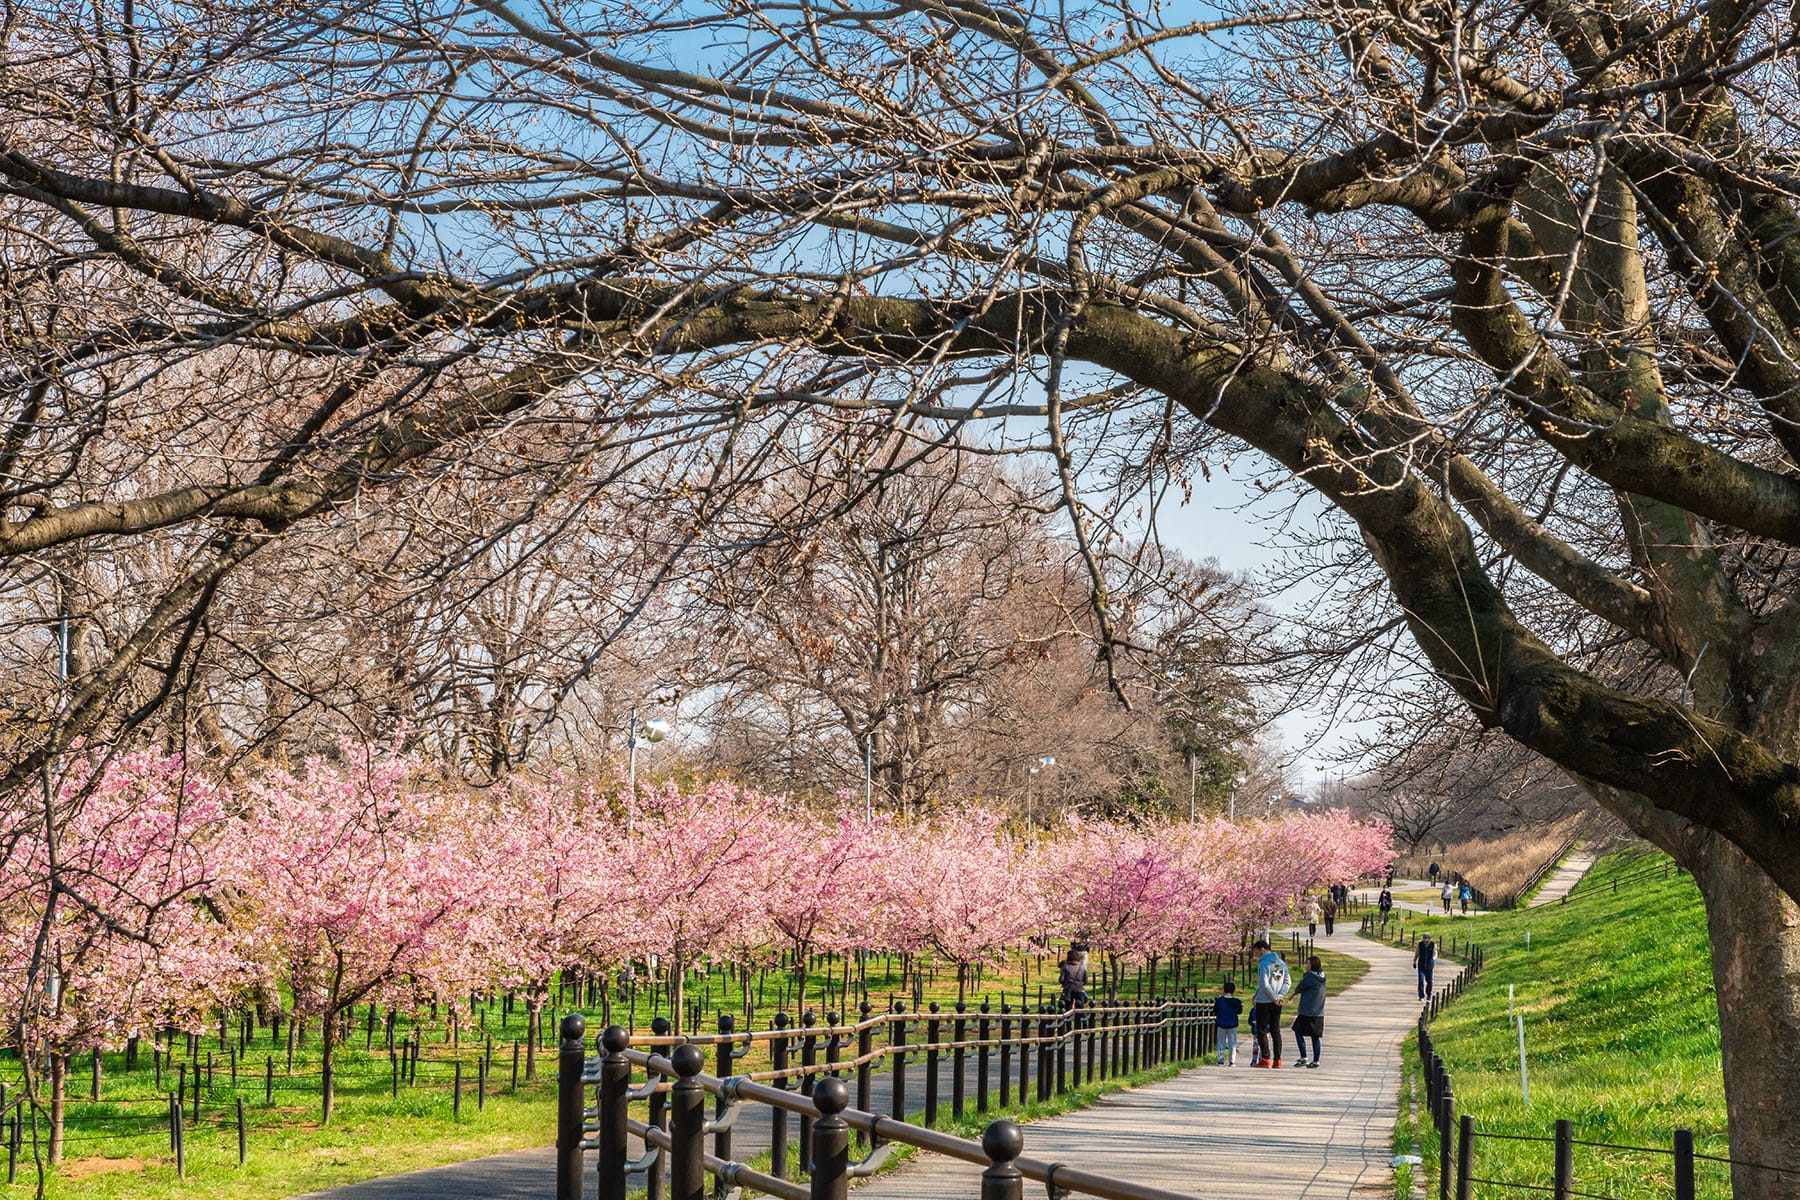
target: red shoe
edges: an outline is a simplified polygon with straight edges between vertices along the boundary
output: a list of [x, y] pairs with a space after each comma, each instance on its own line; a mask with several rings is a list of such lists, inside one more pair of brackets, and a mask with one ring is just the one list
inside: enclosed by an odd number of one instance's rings
[[1282, 1059], [1278, 1058], [1274, 1061], [1273, 1066], [1275, 1068], [1279, 1068], [1283, 1065], [1281, 1060]]

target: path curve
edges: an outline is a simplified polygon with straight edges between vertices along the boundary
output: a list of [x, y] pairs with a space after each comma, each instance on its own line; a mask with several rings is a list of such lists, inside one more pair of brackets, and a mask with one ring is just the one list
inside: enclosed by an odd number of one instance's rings
[[[1249, 1068], [1244, 1050], [1235, 1069], [1208, 1065], [1186, 1071], [1167, 1083], [1111, 1094], [1087, 1109], [1024, 1126], [1026, 1154], [1182, 1192], [1207, 1200], [1323, 1200], [1338, 1197], [1372, 1200], [1391, 1193], [1391, 1139], [1397, 1112], [1400, 1040], [1416, 1025], [1419, 1008], [1410, 954], [1345, 932], [1319, 944], [1367, 960], [1372, 967], [1362, 980], [1328, 1002], [1321, 1068], [1295, 1070], [1289, 1030], [1288, 1066], [1279, 1071]], [[979, 1168], [936, 1157], [924, 1157], [855, 1191], [862, 1200], [931, 1200], [979, 1194]], [[1434, 981], [1441, 988], [1461, 970], [1446, 961]]]

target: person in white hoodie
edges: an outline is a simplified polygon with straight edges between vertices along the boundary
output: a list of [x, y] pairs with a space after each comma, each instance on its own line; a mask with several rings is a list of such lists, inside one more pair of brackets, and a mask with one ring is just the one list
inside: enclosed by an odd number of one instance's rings
[[1292, 987], [1292, 980], [1284, 960], [1271, 948], [1266, 938], [1259, 938], [1251, 948], [1262, 951], [1257, 964], [1257, 989], [1253, 997], [1260, 1057], [1255, 1066], [1274, 1068], [1281, 1067], [1282, 1041], [1281, 1028], [1282, 1002]]

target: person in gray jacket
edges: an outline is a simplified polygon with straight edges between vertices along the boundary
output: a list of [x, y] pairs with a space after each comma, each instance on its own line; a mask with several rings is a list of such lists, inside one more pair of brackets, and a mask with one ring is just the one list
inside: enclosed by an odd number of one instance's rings
[[1253, 997], [1253, 1011], [1260, 1059], [1252, 1065], [1268, 1068], [1281, 1067], [1282, 1041], [1280, 1027], [1282, 1002], [1291, 989], [1291, 980], [1285, 962], [1278, 953], [1272, 950], [1266, 938], [1258, 938], [1252, 948], [1261, 952], [1257, 965], [1257, 989]]
[[[1293, 995], [1297, 998], [1297, 1015], [1292, 1026], [1299, 1054], [1295, 1067], [1318, 1068], [1323, 1027], [1323, 1015], [1326, 997], [1326, 981], [1320, 957], [1313, 956], [1308, 959], [1308, 969], [1294, 989]], [[1310, 1062], [1306, 1055], [1306, 1040], [1310, 1037], [1312, 1041], [1312, 1054]]]

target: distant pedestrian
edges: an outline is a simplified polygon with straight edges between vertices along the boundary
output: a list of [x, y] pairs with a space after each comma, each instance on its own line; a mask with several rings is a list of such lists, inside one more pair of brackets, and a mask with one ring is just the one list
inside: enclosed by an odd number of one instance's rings
[[1273, 951], [1267, 939], [1259, 939], [1252, 948], [1262, 950], [1257, 967], [1258, 986], [1253, 998], [1261, 1067], [1281, 1067], [1282, 1040], [1280, 1025], [1282, 1017], [1282, 1003], [1293, 985], [1285, 962], [1277, 952]]
[[1378, 896], [1378, 908], [1382, 925], [1385, 925], [1393, 906], [1393, 901], [1391, 891], [1384, 887]]
[[1386, 868], [1384, 887], [1391, 888], [1395, 877], [1395, 866], [1391, 861]]
[[1467, 915], [1472, 894], [1470, 886], [1466, 880], [1461, 882], [1458, 893], [1462, 914]]
[[1453, 884], [1446, 878], [1441, 889], [1441, 896], [1444, 912], [1447, 916], [1451, 913], [1454, 896]]
[[1218, 1047], [1218, 1066], [1235, 1065], [1237, 1038], [1243, 1006], [1241, 999], [1235, 995], [1235, 982], [1228, 977], [1223, 983], [1221, 993], [1214, 1001], [1213, 1005]]
[[1422, 1001], [1430, 995], [1433, 989], [1433, 974], [1437, 948], [1428, 933], [1420, 936], [1416, 946], [1414, 963], [1418, 974], [1418, 998]]
[[1326, 936], [1332, 936], [1334, 929], [1335, 918], [1338, 910], [1336, 899], [1328, 898], [1322, 907], [1323, 920]]
[[1309, 938], [1316, 936], [1318, 924], [1321, 918], [1322, 912], [1320, 904], [1316, 897], [1309, 900], [1307, 913]]
[[[1313, 956], [1308, 959], [1308, 969], [1294, 989], [1298, 1012], [1292, 1027], [1296, 1040], [1298, 1055], [1295, 1066], [1318, 1068], [1326, 993], [1326, 980], [1320, 957]], [[1312, 1040], [1312, 1056], [1309, 1062], [1306, 1055], [1306, 1040], [1309, 1036]]]
[[1428, 873], [1430, 880], [1435, 884], [1441, 870], [1440, 865], [1434, 861], [1429, 865]]
[[1088, 1005], [1086, 949], [1072, 943], [1064, 960], [1059, 967], [1059, 983], [1061, 990], [1061, 1006], [1064, 1011]]

